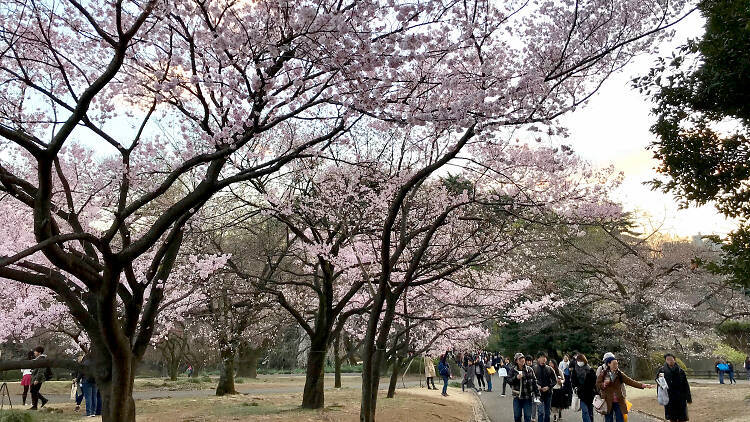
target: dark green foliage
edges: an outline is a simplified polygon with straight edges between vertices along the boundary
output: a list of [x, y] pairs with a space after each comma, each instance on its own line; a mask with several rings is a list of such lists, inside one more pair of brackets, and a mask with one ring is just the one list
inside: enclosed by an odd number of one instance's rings
[[724, 340], [728, 345], [746, 354], [750, 355], [750, 321], [744, 320], [730, 320], [724, 322], [717, 327], [717, 332]]
[[621, 348], [615, 337], [607, 334], [612, 328], [614, 322], [599, 318], [593, 315], [586, 309], [570, 305], [554, 311], [552, 315], [545, 314], [522, 323], [510, 322], [493, 331], [488, 348], [492, 350], [498, 350], [506, 356], [512, 356], [517, 352], [535, 355], [541, 351], [546, 352], [549, 357], [559, 361], [563, 354], [576, 351], [590, 356], [599, 356], [606, 351], [617, 351]]
[[[746, 0], [704, 0], [699, 3], [699, 10], [706, 19], [705, 33], [701, 39], [691, 41], [676, 52], [668, 59], [663, 59], [645, 76], [634, 81], [637, 87], [652, 98], [655, 104], [653, 111], [658, 119], [651, 129], [657, 137], [651, 147], [660, 163], [657, 171], [666, 177], [652, 182], [652, 187], [673, 193], [681, 202], [683, 206], [713, 202], [722, 213], [746, 222], [750, 215], [750, 84], [750, 3]], [[747, 226], [726, 238], [727, 259], [723, 268], [713, 267], [718, 272], [729, 275], [739, 284], [750, 287], [747, 264], [750, 257]]]

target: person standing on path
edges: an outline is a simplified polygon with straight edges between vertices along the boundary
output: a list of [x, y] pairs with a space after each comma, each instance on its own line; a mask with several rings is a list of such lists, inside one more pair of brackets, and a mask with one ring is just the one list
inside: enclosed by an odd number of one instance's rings
[[688, 413], [688, 404], [692, 402], [692, 398], [689, 384], [687, 380], [686, 373], [676, 364], [676, 360], [673, 354], [668, 353], [664, 355], [665, 360], [665, 364], [658, 370], [656, 378], [657, 384], [662, 377], [666, 382], [667, 386], [667, 392], [669, 399], [668, 403], [665, 407], [665, 420], [672, 422], [685, 422], [689, 420]]
[[750, 356], [747, 356], [745, 361], [744, 364], [744, 368], [746, 372], [746, 376], [749, 382], [750, 380]]
[[624, 415], [628, 413], [623, 392], [624, 384], [639, 389], [654, 388], [654, 386], [636, 382], [619, 370], [619, 362], [613, 357], [609, 357], [605, 360], [606, 368], [598, 375], [596, 385], [600, 392], [602, 398], [606, 403], [607, 412], [605, 415], [605, 422], [624, 422]]
[[532, 418], [532, 404], [533, 398], [539, 394], [537, 382], [534, 371], [531, 367], [526, 365], [526, 359], [522, 353], [516, 353], [514, 359], [515, 363], [511, 368], [508, 375], [513, 397], [514, 422], [521, 422], [523, 417], [523, 422], [530, 422]]
[[731, 384], [735, 384], [737, 383], [734, 375], [735, 375], [734, 367], [733, 363], [731, 361], [727, 362], [729, 381], [730, 379], [730, 386]]
[[576, 356], [576, 365], [571, 372], [571, 383], [574, 391], [580, 400], [580, 404], [582, 417], [582, 422], [593, 422], [593, 400], [596, 393], [596, 385], [597, 377], [595, 371], [589, 366], [587, 358], [583, 353]]
[[[22, 388], [23, 386], [22, 399], [22, 405], [26, 406], [27, 397], [31, 385], [32, 379], [32, 369], [22, 369], [21, 372], [22, 376], [21, 383]], [[33, 351], [28, 351], [27, 356], [27, 360], [34, 360], [34, 355]]]
[[449, 353], [447, 350], [441, 357], [438, 365], [438, 369], [442, 379], [443, 379], [443, 383], [442, 396], [448, 396], [447, 389], [449, 381], [452, 377], [450, 371], [450, 366], [448, 360]]
[[[42, 386], [44, 382], [52, 378], [52, 374], [51, 370], [48, 366], [47, 368], [36, 368], [32, 370], [31, 387], [30, 387], [32, 402], [32, 406], [29, 410], [37, 410], [38, 402], [41, 401], [41, 407], [44, 407], [48, 401], [40, 392]], [[42, 346], [38, 346], [33, 349], [34, 356], [34, 360], [41, 359], [46, 359], [47, 357], [44, 353], [44, 349]]]
[[537, 406], [538, 417], [537, 422], [550, 422], [551, 418], [551, 410], [552, 390], [557, 384], [557, 376], [554, 370], [547, 365], [547, 357], [545, 353], [539, 353], [537, 360], [537, 364], [534, 369], [540, 394], [540, 402]]
[[479, 391], [486, 390], [485, 378], [486, 368], [485, 362], [479, 353], [477, 354], [474, 362], [474, 375], [476, 376], [478, 385]]
[[[436, 374], [434, 363], [430, 355], [431, 354], [424, 354], [424, 368], [426, 379], [427, 386], [428, 390], [431, 389], [437, 390], [434, 383], [434, 378]], [[430, 383], [433, 383], [431, 388]]]

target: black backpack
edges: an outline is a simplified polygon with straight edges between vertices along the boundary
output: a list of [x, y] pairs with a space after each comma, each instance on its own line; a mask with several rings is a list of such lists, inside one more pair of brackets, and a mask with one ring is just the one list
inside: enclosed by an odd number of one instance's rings
[[46, 367], [48, 368], [45, 368], [44, 377], [45, 377], [45, 381], [49, 381], [52, 380], [53, 376], [53, 373], [50, 367]]

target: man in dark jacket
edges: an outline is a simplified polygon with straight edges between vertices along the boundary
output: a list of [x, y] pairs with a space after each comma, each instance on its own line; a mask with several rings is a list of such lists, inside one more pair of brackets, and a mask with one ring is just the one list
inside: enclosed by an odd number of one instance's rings
[[[48, 377], [51, 378], [51, 370], [48, 368], [36, 368], [32, 370], [32, 384], [30, 388], [32, 400], [32, 406], [29, 410], [38, 410], [37, 404], [41, 400], [41, 407], [44, 407], [48, 401], [40, 392], [42, 385], [47, 379]], [[41, 346], [37, 346], [33, 351], [35, 356], [34, 360], [45, 359], [48, 357], [44, 354], [44, 348]]]
[[670, 353], [665, 354], [665, 365], [661, 367], [657, 373], [656, 382], [659, 383], [659, 379], [663, 377], [666, 382], [669, 401], [665, 408], [665, 420], [672, 422], [681, 422], [688, 421], [688, 403], [692, 403], [691, 391], [685, 373], [676, 363], [676, 358]]
[[537, 406], [538, 412], [537, 422], [550, 422], [551, 416], [551, 409], [552, 389], [557, 383], [557, 378], [553, 369], [547, 365], [547, 358], [546, 354], [542, 352], [538, 356], [534, 370], [540, 394], [540, 399], [541, 403]]
[[524, 422], [530, 422], [532, 418], [532, 406], [533, 398], [539, 395], [538, 385], [534, 371], [531, 367], [526, 365], [526, 359], [522, 353], [516, 353], [515, 358], [515, 364], [511, 366], [508, 375], [508, 382], [512, 389], [514, 417], [514, 422], [521, 422], [521, 415], [523, 414]]
[[582, 354], [577, 354], [575, 368], [571, 370], [571, 383], [574, 390], [580, 401], [580, 405], [581, 409], [583, 422], [592, 422], [594, 417], [593, 400], [596, 393], [596, 382], [597, 378], [595, 370], [589, 366], [586, 356]]

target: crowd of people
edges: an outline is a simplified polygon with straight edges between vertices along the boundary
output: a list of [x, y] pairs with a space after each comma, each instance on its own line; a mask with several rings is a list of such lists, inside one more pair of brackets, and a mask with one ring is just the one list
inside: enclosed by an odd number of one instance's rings
[[[449, 350], [440, 356], [437, 373], [430, 355], [424, 357], [427, 389], [435, 389], [434, 378], [438, 373], [443, 380], [442, 396], [447, 396], [448, 383], [454, 376], [451, 370], [451, 363], [461, 369], [461, 391], [492, 392], [493, 375], [497, 374], [501, 383], [498, 387], [500, 397], [506, 396], [506, 387], [510, 387], [515, 422], [561, 422], [563, 410], [572, 408], [580, 413], [581, 422], [593, 422], [597, 420], [607, 422], [623, 422], [629, 410], [626, 391], [626, 386], [639, 389], [656, 388], [659, 402], [664, 407], [666, 420], [673, 422], [688, 422], [688, 403], [693, 402], [685, 371], [677, 364], [675, 356], [669, 353], [664, 355], [664, 362], [655, 375], [655, 384], [647, 384], [635, 381], [620, 369], [618, 358], [612, 353], [605, 353], [600, 365], [594, 367], [585, 355], [580, 353], [565, 355], [559, 363], [542, 352], [535, 357], [516, 352], [512, 360], [497, 353], [482, 351], [458, 353]], [[750, 366], [750, 358], [745, 364]]]
[[[72, 375], [71, 397], [76, 403], [75, 411], [80, 411], [81, 403], [85, 401], [85, 417], [95, 417], [101, 415], [102, 400], [93, 375], [85, 374], [81, 371], [74, 371]], [[41, 393], [43, 383], [52, 379], [53, 375], [51, 368], [21, 369], [22, 378], [21, 383], [23, 389], [22, 396], [22, 405], [26, 406], [29, 391], [31, 396], [31, 405], [29, 410], [37, 410], [45, 406], [48, 401]], [[28, 353], [27, 359], [32, 360], [43, 359], [47, 358], [44, 347], [38, 346]], [[90, 355], [80, 355], [78, 360], [82, 367], [89, 367]]]

